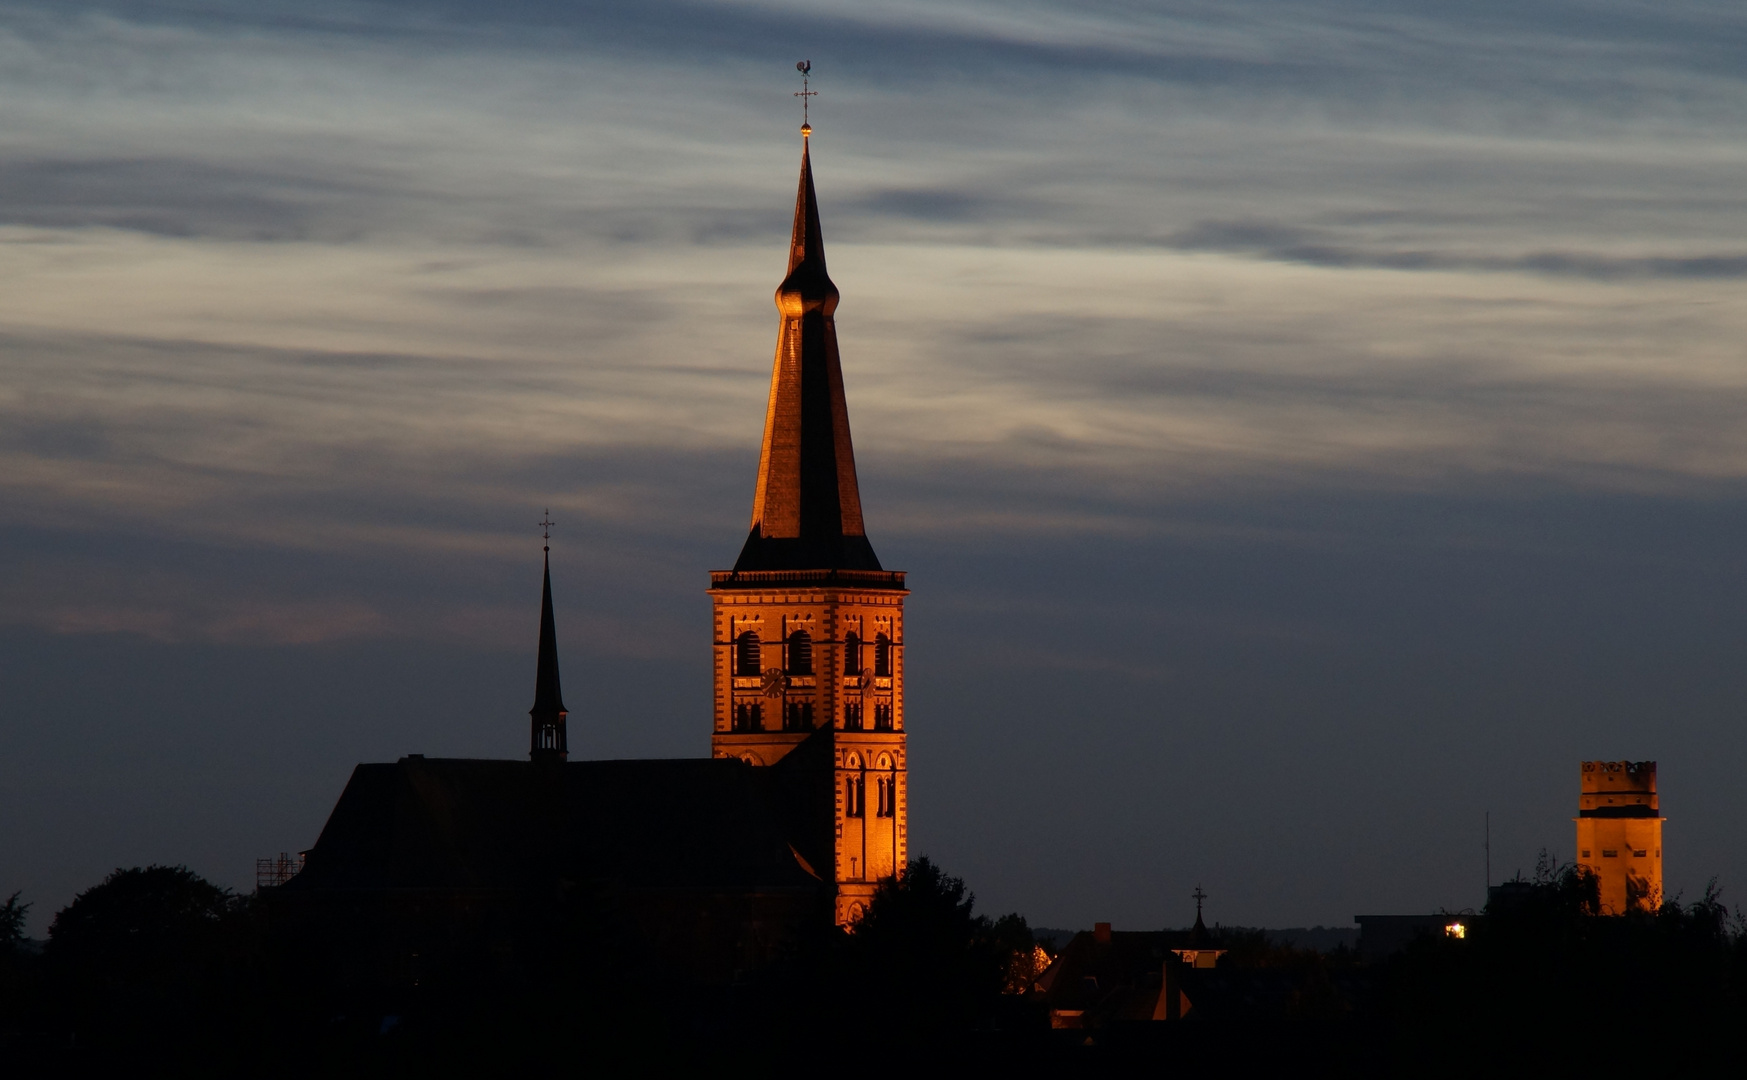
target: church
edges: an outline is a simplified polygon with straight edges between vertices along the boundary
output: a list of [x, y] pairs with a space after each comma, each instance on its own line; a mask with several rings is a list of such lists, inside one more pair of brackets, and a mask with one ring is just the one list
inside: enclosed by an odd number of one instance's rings
[[859, 919], [879, 882], [906, 866], [908, 791], [903, 687], [905, 574], [883, 569], [864, 529], [834, 318], [839, 294], [827, 271], [810, 160], [810, 126], [805, 126], [787, 273], [775, 293], [780, 321], [749, 532], [732, 569], [711, 572], [713, 700], [710, 759], [570, 761], [547, 549], [528, 760], [403, 758], [395, 762], [358, 765], [299, 873], [271, 892], [281, 918], [348, 927], [392, 965], [408, 962], [438, 938], [512, 943], [534, 907], [584, 895], [594, 913], [639, 935], [669, 965], [706, 981], [726, 981], [768, 963], [799, 936]]

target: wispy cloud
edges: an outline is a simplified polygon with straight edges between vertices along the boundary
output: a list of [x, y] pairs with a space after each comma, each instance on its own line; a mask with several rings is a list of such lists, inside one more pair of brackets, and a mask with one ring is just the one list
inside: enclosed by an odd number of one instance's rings
[[[1427, 490], [1495, 475], [1635, 491], [1735, 482], [1747, 469], [1739, 359], [1747, 253], [1742, 18], [1712, 5], [1562, 4], [1471, 9], [1329, 1], [1314, 4], [832, 5], [686, 4], [9, 4], [0, 79], [31, 91], [0, 98], [0, 247], [5, 520], [59, 529], [96, 503], [144, 534], [215, 536], [337, 553], [395, 543], [431, 553], [494, 550], [508, 506], [556, 501], [571, 512], [656, 533], [704, 529], [694, 507], [662, 496], [705, 454], [750, 455], [761, 413], [793, 160], [787, 54], [813, 53], [823, 77], [817, 160], [862, 468], [895, 528], [945, 535], [997, 520], [1010, 530], [1151, 528], [1156, 507], [1216, 490], [1283, 491], [1332, 483]], [[707, 526], [744, 516], [726, 468]], [[985, 477], [975, 491], [933, 482], [947, 473]]]
[[1536, 251], [1514, 256], [1469, 254], [1434, 250], [1378, 250], [1340, 243], [1331, 230], [1295, 227], [1262, 221], [1206, 221], [1165, 238], [1161, 243], [1177, 249], [1238, 252], [1276, 260], [1333, 268], [1530, 273], [1587, 278], [1604, 281], [1649, 278], [1747, 278], [1747, 253], [1694, 254], [1677, 256], [1610, 256], [1597, 253]]
[[[1680, 790], [1721, 792], [1683, 845], [1683, 864], [1740, 871], [1728, 800], [1738, 740], [1741, 496], [1746, 481], [1747, 11], [1723, 0], [998, 2], [387, 0], [0, 0], [0, 557], [2, 802], [28, 828], [0, 834], [0, 866], [78, 866], [22, 882], [43, 913], [112, 866], [93, 807], [128, 816], [174, 861], [223, 806], [249, 806], [215, 866], [246, 869], [262, 836], [307, 844], [354, 754], [513, 753], [524, 730], [542, 509], [551, 508], [575, 745], [593, 753], [698, 753], [708, 689], [703, 571], [730, 559], [746, 522], [798, 153], [792, 62], [815, 61], [814, 150], [864, 497], [876, 550], [912, 577], [918, 841], [978, 882], [980, 893], [1047, 919], [1110, 918], [1109, 898], [1169, 896], [1190, 867], [1254, 919], [1340, 918], [1381, 896], [1407, 910], [1467, 902], [1453, 837], [1464, 806], [1515, 806], [1522, 852], [1559, 839], [1566, 780], [1577, 754], [1626, 752], [1687, 762]], [[176, 843], [146, 784], [187, 776]], [[1074, 885], [1045, 882], [1034, 867], [1040, 849], [1080, 852]], [[1177, 917], [1148, 898], [1113, 915], [1153, 926]]]

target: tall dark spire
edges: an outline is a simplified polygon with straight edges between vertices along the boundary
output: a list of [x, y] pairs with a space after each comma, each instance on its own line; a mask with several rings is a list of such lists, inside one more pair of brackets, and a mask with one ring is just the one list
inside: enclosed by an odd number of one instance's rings
[[781, 316], [751, 529], [734, 570], [881, 569], [864, 531], [834, 320], [839, 294], [827, 273], [808, 145], [804, 142], [787, 275], [774, 295]]
[[538, 647], [535, 702], [531, 710], [531, 740], [530, 757], [534, 760], [562, 761], [567, 759], [566, 709], [562, 701], [549, 564], [549, 544], [545, 547], [541, 620]]

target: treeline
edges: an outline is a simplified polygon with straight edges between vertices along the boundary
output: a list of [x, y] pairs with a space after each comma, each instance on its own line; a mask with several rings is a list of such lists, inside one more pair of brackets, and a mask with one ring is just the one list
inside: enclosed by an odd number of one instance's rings
[[1022, 917], [979, 915], [966, 885], [924, 858], [882, 889], [853, 933], [823, 928], [765, 969], [724, 989], [653, 977], [639, 962], [639, 947], [585, 905], [528, 916], [543, 964], [516, 964], [456, 947], [443, 956], [416, 956], [392, 979], [361, 977], [342, 961], [359, 942], [308, 940], [275, 924], [270, 904], [218, 888], [179, 866], [118, 870], [56, 914], [40, 951], [21, 936], [28, 905], [16, 894], [0, 910], [0, 1058], [8, 1075], [63, 1075], [118, 1067], [201, 1075], [445, 1075], [574, 1066], [612, 1073], [726, 1065], [784, 1073], [829, 1062], [835, 1075], [883, 1074], [919, 1062], [988, 1068], [1090, 1072], [1262, 1066], [1353, 1075], [1443, 1075], [1646, 1065], [1681, 1076], [1733, 1058], [1747, 1021], [1747, 930], [1713, 888], [1696, 900], [1620, 918], [1598, 915], [1594, 879], [1548, 861], [1460, 938], [1428, 936], [1386, 962], [1366, 964], [1347, 949], [1325, 954], [1272, 946], [1258, 931], [1214, 931], [1205, 945], [1226, 949], [1215, 979], [1185, 1020], [1059, 1031], [1033, 984], [1045, 960]]

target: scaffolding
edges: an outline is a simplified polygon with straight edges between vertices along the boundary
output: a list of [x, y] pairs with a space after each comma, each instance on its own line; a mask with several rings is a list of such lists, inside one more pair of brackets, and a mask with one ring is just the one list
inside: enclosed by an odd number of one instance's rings
[[258, 890], [284, 885], [302, 869], [304, 857], [301, 853], [294, 855], [282, 852], [275, 858], [256, 859], [256, 886]]

